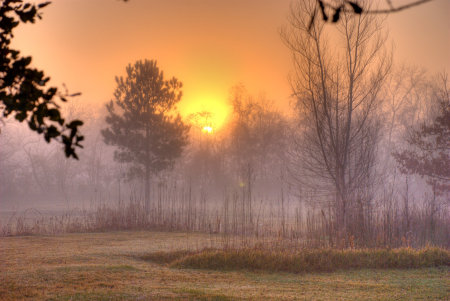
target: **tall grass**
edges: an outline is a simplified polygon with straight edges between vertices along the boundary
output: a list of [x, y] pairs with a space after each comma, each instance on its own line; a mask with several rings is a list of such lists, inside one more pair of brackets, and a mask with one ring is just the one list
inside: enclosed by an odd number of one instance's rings
[[302, 273], [307, 272], [330, 272], [338, 270], [359, 269], [399, 268], [401, 269], [446, 266], [450, 266], [450, 251], [438, 248], [427, 248], [418, 250], [409, 248], [391, 249], [371, 249], [349, 250], [323, 249], [283, 250], [272, 250], [264, 248], [245, 248], [243, 249], [221, 250], [212, 250], [208, 249], [196, 252], [180, 251], [167, 253], [163, 252], [153, 253], [140, 257], [142, 259], [179, 268], [209, 269], [218, 270], [256, 270], [274, 272]]
[[193, 196], [190, 190], [170, 189], [161, 189], [155, 192], [153, 200], [147, 208], [141, 200], [135, 198], [127, 202], [120, 201], [114, 205], [102, 204], [91, 210], [80, 210], [68, 212], [60, 215], [46, 216], [35, 210], [13, 215], [0, 225], [0, 235], [54, 234], [76, 232], [96, 232], [126, 230], [143, 230], [200, 232], [218, 234], [225, 248], [248, 246], [258, 243], [289, 246], [295, 248], [343, 248], [412, 247], [417, 248], [431, 245], [450, 248], [450, 216], [446, 210], [432, 211], [426, 206], [411, 206], [406, 216], [400, 207], [389, 206], [373, 208], [369, 214], [362, 216], [358, 210], [350, 214], [349, 233], [343, 237], [338, 235], [331, 210], [308, 209], [300, 204], [288, 204], [284, 201], [250, 199], [243, 194], [233, 193], [217, 201], [208, 201], [206, 195]]

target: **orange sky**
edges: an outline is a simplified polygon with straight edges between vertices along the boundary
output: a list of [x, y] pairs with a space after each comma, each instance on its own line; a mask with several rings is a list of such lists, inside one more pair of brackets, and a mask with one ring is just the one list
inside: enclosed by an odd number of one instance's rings
[[[216, 123], [220, 124], [230, 110], [227, 101], [230, 87], [242, 82], [252, 94], [264, 93], [282, 107], [286, 107], [290, 92], [287, 78], [290, 68], [290, 54], [280, 39], [279, 30], [286, 22], [290, 0], [131, 0], [125, 3], [115, 0], [57, 0], [44, 9], [43, 19], [36, 24], [23, 26], [15, 32], [14, 45], [28, 55], [32, 55], [34, 65], [45, 70], [55, 85], [66, 84], [71, 92], [81, 92], [80, 103], [101, 104], [111, 99], [115, 86], [114, 76], [124, 74], [126, 65], [140, 59], [156, 59], [166, 76], [175, 76], [184, 83], [184, 97], [179, 107], [183, 115], [202, 110], [212, 111], [216, 116]], [[450, 0], [436, 0], [432, 3], [407, 11], [389, 16], [387, 22], [390, 29], [390, 38], [394, 42], [397, 61], [425, 67], [432, 72], [450, 70], [450, 17]]]

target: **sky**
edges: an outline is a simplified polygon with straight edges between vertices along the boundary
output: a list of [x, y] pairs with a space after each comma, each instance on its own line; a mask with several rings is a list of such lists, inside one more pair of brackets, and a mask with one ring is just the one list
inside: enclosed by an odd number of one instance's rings
[[[123, 76], [127, 65], [143, 59], [157, 60], [166, 78], [174, 76], [183, 83], [183, 98], [178, 107], [183, 116], [204, 110], [212, 112], [217, 128], [221, 125], [231, 111], [228, 100], [230, 88], [242, 83], [252, 95], [263, 94], [277, 104], [279, 108], [287, 110], [291, 91], [289, 86], [288, 75], [291, 69], [291, 55], [279, 36], [280, 29], [287, 24], [290, 0], [132, 0], [125, 2], [114, 0], [56, 0], [43, 10], [43, 19], [34, 24], [21, 25], [15, 32], [13, 45], [21, 50], [23, 54], [33, 56], [33, 65], [44, 70], [56, 86], [66, 85], [70, 91], [83, 93], [75, 101], [83, 106], [100, 107], [112, 98], [115, 87], [115, 76]], [[396, 62], [425, 68], [431, 73], [450, 71], [450, 0], [435, 0], [430, 3], [402, 12], [387, 16], [386, 23], [390, 33], [389, 42], [393, 45]], [[399, 5], [406, 0], [393, 0]]]

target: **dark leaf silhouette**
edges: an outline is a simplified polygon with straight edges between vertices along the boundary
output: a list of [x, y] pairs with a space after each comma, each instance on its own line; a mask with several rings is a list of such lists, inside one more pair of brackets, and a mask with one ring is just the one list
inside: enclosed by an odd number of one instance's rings
[[354, 13], [359, 14], [360, 14], [364, 11], [363, 10], [357, 3], [351, 1], [347, 1], [347, 2], [352, 8], [354, 12]]
[[342, 9], [342, 7], [338, 7], [335, 11], [333, 15], [332, 22], [334, 23], [338, 22], [340, 18], [340, 14]]
[[[422, 5], [429, 2], [434, 0], [418, 0], [394, 7], [391, 3], [389, 8], [375, 9], [364, 9], [355, 1], [343, 0], [339, 1], [321, 0], [316, 0], [316, 3], [319, 5], [322, 15], [324, 23], [329, 21], [329, 17], [326, 12], [327, 8], [329, 12], [333, 12], [331, 19], [331, 23], [337, 23], [340, 19], [342, 13], [348, 13], [360, 15], [364, 13], [367, 14], [389, 14], [398, 12]], [[351, 7], [344, 7], [346, 3]], [[341, 3], [341, 5], [337, 7], [337, 3]]]
[[325, 22], [328, 21], [328, 17], [325, 11], [325, 7], [323, 1], [319, 0], [318, 1], [319, 5], [322, 15], [322, 17]]
[[0, 110], [3, 117], [13, 116], [19, 122], [27, 121], [29, 128], [39, 134], [43, 134], [47, 142], [55, 140], [63, 144], [66, 156], [69, 157], [78, 158], [75, 152], [76, 147], [81, 148], [80, 143], [83, 139], [78, 130], [82, 123], [78, 121], [67, 124], [62, 116], [56, 99], [65, 102], [67, 97], [79, 95], [79, 93], [61, 95], [55, 87], [45, 87], [50, 78], [45, 76], [44, 72], [30, 66], [32, 61], [32, 57], [21, 57], [19, 51], [10, 48], [14, 29], [21, 23], [34, 23], [36, 18], [40, 18], [40, 10], [51, 3], [45, 2], [38, 5], [29, 3], [25, 3], [21, 0], [4, 0], [0, 9], [0, 47], [1, 51], [0, 64]]

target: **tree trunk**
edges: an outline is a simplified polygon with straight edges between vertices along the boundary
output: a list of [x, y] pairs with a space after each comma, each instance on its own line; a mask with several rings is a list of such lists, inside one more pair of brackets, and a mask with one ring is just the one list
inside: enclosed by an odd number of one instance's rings
[[144, 201], [145, 211], [148, 215], [150, 208], [150, 169], [148, 165], [146, 165], [145, 168], [144, 190]]

